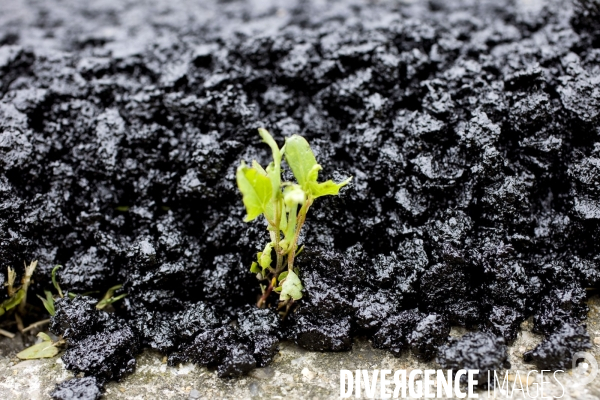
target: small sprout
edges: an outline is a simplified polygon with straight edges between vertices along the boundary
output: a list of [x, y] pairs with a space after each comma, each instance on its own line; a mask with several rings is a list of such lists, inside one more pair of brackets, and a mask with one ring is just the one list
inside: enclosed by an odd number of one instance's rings
[[96, 308], [100, 310], [104, 309], [107, 306], [117, 301], [122, 299], [128, 295], [126, 293], [116, 296], [114, 296], [115, 291], [121, 288], [123, 286], [121, 285], [117, 285], [108, 289], [106, 293], [102, 299], [97, 303]]
[[[279, 293], [280, 307], [286, 307], [285, 315], [294, 301], [301, 299], [303, 287], [294, 264], [294, 258], [302, 251], [303, 247], [299, 249], [297, 243], [309, 209], [316, 198], [327, 195], [338, 195], [341, 188], [349, 183], [350, 178], [338, 184], [332, 181], [318, 182], [318, 174], [322, 168], [317, 162], [309, 143], [302, 137], [296, 134], [288, 138], [281, 149], [266, 129], [259, 129], [259, 134], [263, 140], [272, 150], [273, 160], [265, 169], [254, 160], [249, 167], [243, 160], [236, 173], [236, 179], [247, 214], [243, 221], [249, 222], [263, 215], [266, 221], [271, 240], [257, 256], [257, 261], [252, 263], [250, 270], [261, 281], [268, 281], [268, 286], [261, 284], [262, 296], [256, 305], [264, 307], [271, 292]], [[281, 181], [281, 167], [282, 157], [287, 163], [298, 183]], [[276, 258], [274, 267], [272, 256], [274, 250]]]
[[16, 279], [16, 272], [10, 267], [8, 267], [8, 271], [7, 290], [9, 298], [0, 303], [0, 317], [8, 311], [18, 306], [19, 312], [24, 315], [27, 298], [27, 293], [31, 280], [31, 278], [37, 266], [37, 261], [32, 261], [29, 266], [25, 265], [25, 272], [21, 283], [22, 283], [21, 287], [17, 288], [14, 286]]
[[[44, 292], [46, 297], [44, 298], [38, 295], [37, 297], [41, 300], [45, 308], [51, 316], [55, 316], [54, 297], [50, 291], [46, 290]], [[52, 284], [57, 291], [60, 298], [65, 297], [57, 281], [56, 277], [56, 273], [58, 269], [62, 267], [61, 265], [57, 265], [52, 269], [51, 276]], [[67, 293], [71, 299], [77, 295], [71, 293]]]
[[24, 290], [24, 296], [19, 306], [19, 310], [21, 314], [25, 314], [25, 308], [27, 300], [27, 293], [31, 280], [31, 278], [37, 266], [37, 260], [31, 262], [29, 266], [25, 265], [25, 272], [24, 276], [22, 280], [22, 285], [20, 290]]
[[40, 332], [37, 336], [42, 339], [42, 342], [29, 347], [22, 351], [17, 354], [17, 357], [22, 360], [35, 359], [47, 358], [51, 358], [55, 356], [59, 353], [58, 346], [64, 343], [64, 341], [60, 340], [54, 343], [51, 338], [47, 334]]
[[8, 288], [8, 295], [9, 297], [13, 296], [15, 292], [14, 285], [16, 278], [16, 273], [14, 269], [10, 267], [8, 267], [8, 280], [7, 284]]
[[60, 297], [63, 298], [64, 296], [62, 291], [56, 279], [56, 273], [58, 269], [62, 267], [61, 265], [56, 265], [53, 269], [51, 275], [53, 285], [57, 291]]
[[44, 306], [50, 315], [53, 316], [55, 315], [54, 299], [52, 293], [49, 291], [45, 290], [44, 292], [46, 296], [46, 298], [44, 298], [38, 295], [37, 296], [42, 302]]
[[0, 303], [0, 316], [4, 315], [8, 311], [18, 306], [25, 297], [25, 291], [22, 289], [18, 289], [12, 296]]

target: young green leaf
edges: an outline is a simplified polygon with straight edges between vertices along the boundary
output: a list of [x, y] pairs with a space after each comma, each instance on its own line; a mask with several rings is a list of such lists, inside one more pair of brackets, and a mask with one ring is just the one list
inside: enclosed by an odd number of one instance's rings
[[299, 184], [304, 188], [311, 179], [316, 179], [314, 172], [314, 170], [318, 164], [311, 148], [307, 141], [302, 137], [298, 135], [293, 135], [286, 139], [286, 143], [285, 158]]
[[57, 291], [60, 297], [63, 298], [64, 296], [62, 291], [56, 279], [56, 273], [58, 269], [62, 267], [61, 265], [56, 265], [53, 269], [51, 275], [53, 285]]
[[269, 145], [272, 150], [274, 161], [275, 166], [280, 165], [282, 153], [277, 144], [273, 138], [267, 130], [263, 128], [258, 129], [259, 134], [263, 140], [263, 142]]
[[0, 316], [1, 316], [11, 309], [19, 305], [23, 299], [26, 295], [26, 291], [24, 289], [20, 289], [9, 298], [0, 303]]
[[123, 285], [116, 285], [108, 289], [103, 298], [97, 303], [96, 308], [100, 310], [104, 309], [107, 305], [111, 304], [127, 296], [127, 294], [126, 293], [119, 295], [115, 297], [114, 294], [116, 290], [120, 289]]
[[288, 275], [288, 271], [285, 271], [281, 273], [277, 278], [278, 282], [280, 282], [284, 280], [287, 276]]
[[104, 299], [99, 302], [96, 306], [96, 308], [101, 310], [105, 308], [107, 305], [112, 304], [126, 297], [128, 295], [125, 293], [114, 297], [112, 297], [108, 299]]
[[322, 183], [312, 182], [309, 183], [309, 190], [313, 198], [316, 198], [327, 195], [338, 195], [341, 188], [346, 185], [350, 182], [352, 178], [351, 177], [338, 184], [330, 180]]
[[54, 299], [51, 292], [49, 291], [44, 291], [46, 298], [44, 298], [38, 295], [37, 296], [42, 302], [44, 306], [50, 315], [53, 316], [55, 315]]
[[260, 253], [259, 259], [259, 263], [262, 268], [263, 271], [270, 268], [272, 260], [271, 255], [273, 245], [270, 241], [265, 247], [263, 251], [263, 252]]
[[250, 270], [250, 272], [257, 274], [262, 272], [262, 270], [259, 266], [257, 262], [252, 262]]
[[281, 284], [282, 289], [280, 295], [280, 300], [285, 301], [290, 299], [297, 300], [302, 298], [302, 292], [303, 287], [299, 278], [293, 271], [289, 271], [282, 285]]
[[243, 160], [241, 164], [237, 169], [236, 176], [238, 186], [243, 196], [243, 202], [246, 208], [247, 214], [244, 220], [246, 222], [252, 221], [264, 212], [269, 219], [271, 211], [267, 210], [268, 204], [271, 200], [273, 191], [271, 181], [269, 178], [256, 169], [247, 167]]

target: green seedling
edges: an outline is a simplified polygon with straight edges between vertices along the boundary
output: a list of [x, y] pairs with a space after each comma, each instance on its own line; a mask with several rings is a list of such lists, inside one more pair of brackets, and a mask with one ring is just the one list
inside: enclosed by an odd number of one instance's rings
[[[285, 316], [294, 301], [301, 299], [303, 286], [299, 277], [299, 271], [294, 266], [294, 259], [302, 249], [298, 250], [297, 243], [309, 209], [317, 198], [328, 195], [338, 195], [341, 188], [349, 183], [351, 177], [340, 183], [336, 183], [332, 181], [318, 182], [318, 174], [322, 168], [317, 162], [309, 143], [302, 136], [296, 135], [286, 138], [285, 144], [281, 149], [266, 129], [258, 129], [261, 139], [272, 149], [273, 160], [265, 169], [254, 160], [249, 167], [243, 160], [235, 173], [238, 187], [242, 194], [247, 215], [243, 221], [250, 222], [262, 215], [266, 221], [271, 240], [257, 256], [257, 260], [253, 262], [250, 271], [256, 275], [261, 284], [262, 295], [257, 304], [260, 308], [265, 307], [267, 299], [272, 292], [279, 293], [279, 308], [286, 307]], [[281, 165], [283, 157], [291, 170], [297, 182], [281, 182]]]
[[108, 290], [100, 301], [97, 303], [96, 308], [100, 310], [104, 309], [105, 308], [110, 304], [122, 299], [128, 295], [126, 294], [121, 294], [117, 296], [114, 296], [115, 291], [121, 288], [123, 286], [121, 285], [117, 285], [108, 289]]
[[0, 303], [0, 316], [4, 315], [8, 311], [18, 306], [18, 309], [21, 314], [25, 314], [25, 308], [27, 300], [27, 294], [28, 288], [31, 282], [31, 278], [37, 266], [37, 261], [32, 261], [29, 266], [25, 265], [25, 271], [20, 288], [15, 288], [16, 273], [12, 268], [8, 267], [8, 272], [7, 289], [9, 298]]
[[[50, 290], [45, 290], [44, 293], [46, 297], [37, 296], [42, 302], [45, 308], [51, 316], [55, 316], [54, 297]], [[51, 273], [51, 277], [53, 285], [57, 292], [60, 298], [65, 297], [56, 279], [56, 273], [58, 269], [62, 267], [61, 265], [56, 265], [53, 269]], [[68, 293], [71, 298], [76, 296], [74, 294]]]
[[[128, 295], [126, 294], [121, 294], [117, 296], [114, 296], [116, 290], [120, 289], [123, 285], [117, 285], [108, 289], [103, 297], [96, 305], [97, 309], [101, 310], [105, 308], [110, 304], [122, 299]], [[54, 304], [55, 298], [51, 291], [45, 290], [45, 298], [38, 295], [44, 306], [51, 316], [55, 316], [55, 309]], [[57, 264], [53, 269], [51, 275], [52, 283], [58, 294], [58, 297], [63, 298], [65, 295], [57, 281], [56, 276], [57, 270], [63, 266]], [[78, 295], [68, 291], [66, 294], [70, 299], [74, 298]], [[99, 292], [95, 291], [91, 292], [82, 293], [81, 296], [85, 296]]]

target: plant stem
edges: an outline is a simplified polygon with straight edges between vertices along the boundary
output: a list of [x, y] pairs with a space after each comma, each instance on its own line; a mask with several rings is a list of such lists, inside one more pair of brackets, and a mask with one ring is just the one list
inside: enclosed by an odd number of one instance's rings
[[283, 258], [281, 253], [280, 242], [281, 239], [280, 234], [281, 208], [282, 204], [280, 198], [276, 203], [276, 219], [277, 223], [275, 227], [275, 250], [277, 259], [276, 264], [275, 275], [278, 276], [283, 262]]
[[14, 314], [16, 322], [17, 322], [17, 329], [21, 332], [23, 331], [24, 327], [22, 319], [19, 314], [20, 313], [16, 312]]
[[312, 199], [308, 198], [305, 203], [300, 210], [299, 214], [295, 233], [293, 242], [291, 244], [291, 249], [288, 255], [288, 271], [293, 271], [293, 266], [294, 260], [297, 248], [297, 240], [298, 242], [300, 232], [306, 219], [306, 216], [309, 208], [312, 203]]
[[294, 301], [292, 298], [288, 304], [287, 303], [286, 309], [283, 315], [282, 316], [282, 320], [285, 319], [294, 303]]
[[50, 319], [46, 319], [34, 323], [25, 328], [24, 328], [22, 332], [24, 333], [28, 331], [36, 328], [43, 325], [50, 323]]
[[19, 306], [18, 311], [23, 315], [25, 315], [25, 309], [27, 302], [27, 293], [31, 280], [31, 278], [37, 266], [37, 260], [31, 262], [29, 266], [25, 265], [25, 271], [24, 276], [22, 280], [22, 290], [24, 290], [25, 294]]
[[15, 334], [0, 328], [0, 335], [4, 336], [8, 338], [13, 339], [15, 336]]
[[260, 308], [264, 308], [266, 301], [273, 289], [274, 288], [273, 283], [273, 279], [271, 279], [268, 287], [263, 294], [257, 303], [257, 307]]

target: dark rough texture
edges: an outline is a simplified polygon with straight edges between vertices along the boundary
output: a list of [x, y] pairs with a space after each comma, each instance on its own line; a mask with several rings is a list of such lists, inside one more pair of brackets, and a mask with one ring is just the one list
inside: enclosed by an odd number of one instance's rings
[[[425, 315], [415, 310], [408, 310], [392, 316], [384, 322], [377, 332], [373, 336], [373, 346], [377, 348], [389, 350], [394, 356], [400, 356], [401, 352], [407, 348], [409, 336], [417, 324]], [[417, 337], [415, 337], [415, 344], [417, 344]]]
[[[600, 285], [600, 21], [597, 0], [531, 2], [509, 1], [381, 1], [343, 0], [274, 2], [254, 0], [206, 1], [99, 2], [10, 0], [0, 4], [0, 261], [23, 275], [23, 261], [39, 260], [29, 299], [50, 287], [50, 270], [59, 263], [58, 280], [65, 292], [103, 291], [120, 282], [128, 295], [111, 314], [96, 311], [92, 299], [59, 300], [51, 329], [66, 336], [70, 346], [66, 366], [109, 379], [129, 371], [136, 350], [147, 346], [168, 354], [171, 362], [189, 359], [215, 368], [222, 376], [237, 375], [269, 362], [281, 337], [312, 350], [337, 351], [351, 348], [353, 336], [364, 335], [395, 354], [409, 347], [424, 358], [431, 357], [446, 338], [448, 323], [492, 332], [465, 337], [464, 347], [495, 352], [486, 368], [502, 364], [502, 341], [514, 338], [519, 323], [533, 315], [535, 331], [552, 337], [567, 324], [579, 325], [586, 315], [586, 289]], [[267, 164], [269, 153], [255, 131], [266, 126], [280, 143], [294, 132], [304, 135], [314, 148], [325, 179], [354, 178], [337, 196], [316, 200], [299, 241], [307, 247], [296, 261], [305, 287], [304, 298], [278, 328], [275, 312], [250, 310], [261, 291], [248, 266], [269, 238], [262, 221], [243, 224], [244, 212], [233, 174], [241, 159]], [[456, 342], [441, 353], [448, 366], [470, 361]]]
[[497, 336], [504, 338], [507, 343], [513, 341], [517, 336], [517, 332], [520, 324], [523, 320], [522, 315], [517, 311], [509, 307], [503, 306], [494, 306], [483, 325], [482, 330], [491, 332]]
[[410, 334], [407, 341], [415, 355], [420, 359], [425, 360], [429, 360], [436, 354], [438, 347], [447, 341], [450, 331], [450, 326], [447, 320], [444, 316], [437, 314], [429, 314], [422, 319], [415, 325], [414, 329]]
[[[488, 371], [501, 370], [510, 368], [510, 363], [508, 360], [508, 352], [504, 340], [490, 333], [480, 332], [473, 332], [465, 334], [461, 339], [453, 339], [447, 344], [439, 348], [439, 352], [436, 360], [442, 369], [449, 369], [455, 372], [461, 369], [470, 370], [479, 370], [478, 380], [479, 384], [483, 384], [487, 383]], [[466, 376], [461, 376], [461, 381], [466, 382]]]
[[55, 315], [51, 317], [50, 326], [50, 330], [55, 334], [71, 341], [76, 341], [84, 338], [103, 329], [110, 317], [107, 313], [99, 311], [95, 308], [97, 300], [86, 296], [78, 296], [72, 299], [68, 297], [57, 299], [54, 304], [55, 308]]
[[101, 385], [97, 381], [95, 377], [84, 377], [82, 378], [73, 378], [64, 382], [57, 384], [56, 388], [51, 394], [52, 399], [57, 400], [98, 400], [102, 395]]
[[586, 331], [584, 326], [579, 325], [565, 324], [554, 333], [545, 338], [536, 348], [524, 354], [524, 359], [535, 364], [540, 368], [554, 370], [565, 370], [572, 367], [573, 356], [576, 352], [585, 351], [592, 347], [589, 336]]
[[237, 320], [239, 329], [243, 335], [249, 339], [254, 348], [253, 355], [256, 361], [257, 367], [264, 367], [273, 359], [278, 349], [278, 344], [281, 334], [281, 320], [279, 315], [273, 309], [259, 309], [253, 306], [249, 306], [239, 314]]
[[194, 336], [179, 336], [181, 343], [177, 352], [171, 354], [168, 360], [172, 366], [180, 362], [190, 361], [210, 367], [217, 367], [217, 371], [220, 377], [239, 376], [256, 367], [262, 367], [268, 364], [276, 354], [281, 333], [281, 325], [280, 316], [272, 310], [253, 307], [245, 307], [237, 316], [237, 327], [232, 327], [227, 325], [219, 327], [222, 323], [213, 314], [208, 314], [203, 303], [196, 307], [196, 313], [191, 313], [187, 309], [182, 323], [188, 323], [177, 329], [181, 331], [189, 332], [189, 322], [193, 319], [199, 329]]
[[244, 342], [237, 331], [228, 326], [219, 328], [206, 330], [197, 336], [191, 346], [185, 349], [183, 354], [175, 354], [176, 357], [169, 360], [171, 364], [183, 361], [191, 361], [202, 365], [211, 366], [218, 366], [217, 371], [220, 377], [237, 376], [249, 371], [257, 366], [256, 360], [253, 356], [253, 352], [250, 346]]
[[103, 380], [117, 379], [134, 370], [136, 362], [135, 356], [139, 350], [139, 344], [135, 332], [127, 325], [122, 323], [119, 328], [118, 323], [109, 328], [89, 336], [75, 343], [71, 343], [62, 357], [65, 367], [77, 373], [82, 373], [95, 376]]
[[350, 318], [346, 317], [330, 318], [320, 317], [316, 316], [312, 317], [305, 315], [301, 315], [293, 321], [295, 325], [292, 337], [298, 345], [312, 351], [340, 351], [349, 350], [352, 345]]

